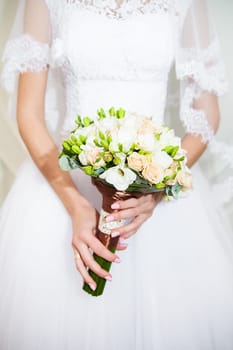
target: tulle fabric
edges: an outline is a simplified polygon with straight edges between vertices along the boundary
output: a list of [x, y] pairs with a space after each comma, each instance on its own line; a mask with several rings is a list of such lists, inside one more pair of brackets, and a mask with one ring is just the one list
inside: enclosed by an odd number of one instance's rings
[[[104, 295], [98, 298], [92, 297], [82, 291], [82, 280], [75, 267], [71, 244], [72, 227], [70, 219], [63, 206], [46, 181], [31, 161], [27, 161], [21, 168], [12, 190], [1, 212], [0, 279], [0, 348], [4, 350], [27, 350], [35, 349], [56, 350], [92, 349], [131, 350], [157, 349], [162, 350], [187, 350], [232, 349], [233, 339], [232, 333], [233, 311], [233, 282], [232, 278], [233, 262], [233, 245], [226, 228], [224, 237], [222, 224], [211, 207], [207, 185], [198, 167], [194, 168], [194, 178], [200, 190], [194, 192], [188, 198], [168, 203], [160, 203], [153, 215], [136, 235], [129, 240], [128, 250], [119, 253], [122, 260], [122, 264], [113, 264], [112, 268], [113, 282], [108, 282]], [[99, 208], [101, 198], [86, 176], [77, 171], [72, 174], [84, 194]], [[208, 198], [205, 203], [202, 198]]]
[[[0, 350], [72, 350], [76, 349], [89, 350], [109, 349], [135, 350], [232, 350], [233, 342], [233, 245], [230, 230], [214, 206], [215, 200], [198, 166], [193, 167], [195, 191], [187, 198], [177, 201], [160, 203], [153, 215], [130, 241], [128, 249], [120, 254], [123, 263], [112, 267], [113, 283], [108, 283], [104, 295], [94, 299], [82, 291], [82, 280], [75, 268], [73, 253], [71, 247], [72, 231], [71, 220], [57, 196], [32, 162], [28, 160], [20, 169], [15, 183], [1, 210], [0, 227]], [[95, 63], [93, 52], [88, 45], [91, 41], [85, 40], [90, 33], [90, 23], [97, 24], [95, 32], [112, 33], [115, 23], [113, 18], [104, 18], [88, 11], [78, 12], [73, 7], [76, 1], [60, 2], [37, 0], [26, 0], [30, 16], [25, 15], [25, 23], [19, 47], [26, 39], [30, 42], [27, 57], [20, 61], [13, 48], [6, 57], [6, 72], [22, 73], [26, 71], [43, 71], [51, 62], [51, 58], [65, 74], [67, 99], [73, 90], [77, 89], [79, 108], [85, 112], [87, 106], [91, 112], [104, 103], [109, 106], [124, 102], [146, 113], [153, 112], [162, 118], [163, 106], [162, 96], [166, 95], [166, 80], [169, 66], [159, 65], [158, 71], [164, 73], [161, 85], [156, 76], [150, 83], [142, 73], [127, 82], [129, 71], [125, 71], [125, 79], [116, 74], [122, 58], [121, 51], [114, 51], [114, 71], [110, 75], [106, 65], [101, 65], [101, 69], [96, 71], [106, 77], [104, 81], [92, 75], [85, 80], [85, 63]], [[150, 41], [139, 39], [152, 49], [156, 56], [142, 57], [136, 41], [130, 40], [126, 48], [137, 64], [130, 67], [138, 74], [151, 70], [151, 62], [165, 62], [162, 53], [169, 58], [173, 51], [167, 52], [159, 35], [159, 30], [155, 30], [150, 34]], [[164, 35], [170, 40], [173, 33], [168, 18], [164, 12], [152, 22], [153, 16], [133, 16], [126, 22], [130, 29], [127, 38], [136, 37], [131, 25], [138, 19], [143, 29], [149, 23], [154, 30], [161, 23]], [[99, 209], [100, 205], [100, 196], [85, 175], [76, 170], [72, 175], [79, 190]], [[63, 26], [56, 26], [62, 17], [65, 22], [65, 14], [75, 12], [80, 21], [71, 21], [76, 27], [70, 27], [72, 36], [67, 38]], [[57, 119], [57, 114], [50, 111], [56, 110], [65, 115], [48, 87], [48, 106], [46, 119]], [[67, 68], [67, 58], [58, 43], [68, 43], [74, 48], [73, 66]], [[80, 68], [80, 54], [81, 44], [84, 53], [90, 52], [81, 71], [82, 79], [78, 80], [80, 76], [70, 74]], [[191, 5], [189, 1], [183, 1], [178, 24], [182, 25]], [[184, 76], [184, 89], [190, 87], [190, 76]], [[77, 24], [87, 29], [76, 35]], [[98, 52], [100, 59], [107, 50], [106, 46]], [[97, 36], [98, 44], [104, 45], [104, 37]], [[65, 7], [69, 5], [69, 12], [60, 11], [62, 3]], [[143, 2], [127, 1], [131, 7]], [[31, 62], [35, 63], [40, 58], [38, 67], [32, 69]], [[177, 56], [181, 42], [176, 41]], [[113, 44], [122, 42], [117, 35]], [[86, 2], [80, 0], [79, 5], [85, 7]], [[193, 75], [191, 85], [197, 85]], [[194, 108], [192, 94], [190, 107]], [[178, 56], [174, 57], [178, 69]], [[56, 126], [57, 132], [61, 131], [61, 127]], [[104, 30], [107, 22], [109, 31]], [[133, 56], [130, 47], [135, 50]], [[161, 45], [156, 52], [156, 45]]]

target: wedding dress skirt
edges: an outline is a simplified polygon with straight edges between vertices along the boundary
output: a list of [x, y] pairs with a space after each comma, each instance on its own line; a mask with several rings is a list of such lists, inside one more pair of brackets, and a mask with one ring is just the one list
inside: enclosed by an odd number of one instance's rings
[[[118, 253], [123, 262], [112, 265], [113, 282], [107, 282], [104, 295], [94, 298], [82, 290], [82, 278], [76, 270], [71, 242], [72, 238], [72, 222], [62, 203], [31, 160], [27, 160], [18, 172], [16, 180], [1, 210], [0, 221], [0, 350], [233, 350], [233, 238], [227, 225], [215, 209], [215, 203], [218, 199], [213, 197], [198, 165], [193, 166], [194, 190], [187, 198], [169, 202], [161, 202], [136, 234], [128, 240], [128, 249]], [[39, 6], [31, 1], [28, 25], [43, 27], [29, 28], [27, 33], [10, 45], [7, 56], [9, 77], [13, 71], [42, 70], [50, 63], [50, 55], [54, 60], [54, 65], [62, 74], [66, 100], [66, 113], [61, 113], [65, 118], [56, 131], [65, 133], [73, 131], [75, 114], [94, 116], [98, 108], [121, 107], [131, 112], [151, 116], [159, 123], [163, 123], [166, 103], [168, 75], [175, 61], [177, 72], [177, 78], [187, 85], [182, 99], [184, 123], [190, 132], [208, 134], [207, 122], [199, 110], [195, 113], [192, 102], [197, 90], [222, 92], [223, 80], [212, 43], [195, 57], [195, 48], [177, 57], [177, 39], [181, 25], [178, 21], [179, 10], [171, 12], [167, 1], [123, 1], [120, 7], [119, 18], [112, 18], [116, 12], [109, 10], [115, 1], [92, 1], [96, 6], [96, 11], [92, 11], [89, 1], [70, 1], [36, 0], [43, 11], [48, 7], [53, 35], [52, 51], [39, 34], [45, 34], [48, 18], [38, 13]], [[78, 188], [96, 208], [100, 209], [101, 198], [87, 176], [77, 170], [71, 174]], [[53, 124], [56, 109], [52, 93], [46, 101], [51, 107], [46, 116], [47, 122]], [[187, 25], [195, 23], [193, 18], [182, 22]], [[197, 31], [185, 30], [185, 34], [192, 33]], [[207, 42], [207, 36], [204, 32], [202, 36]]]
[[[77, 349], [88, 350], [206, 350], [210, 349], [233, 350], [233, 250], [230, 236], [213, 209], [212, 198], [198, 165], [193, 168], [195, 190], [187, 198], [169, 202], [161, 202], [155, 210], [153, 215], [129, 241], [127, 251], [117, 252], [123, 261], [119, 264], [112, 264], [113, 282], [107, 282], [104, 295], [94, 298], [82, 291], [82, 280], [75, 268], [73, 252], [71, 248], [72, 229], [71, 220], [61, 202], [30, 159], [22, 165], [15, 182], [1, 211], [0, 233], [0, 350], [73, 350]], [[78, 170], [71, 173], [80, 190], [96, 207], [100, 208], [100, 196], [88, 177]]]

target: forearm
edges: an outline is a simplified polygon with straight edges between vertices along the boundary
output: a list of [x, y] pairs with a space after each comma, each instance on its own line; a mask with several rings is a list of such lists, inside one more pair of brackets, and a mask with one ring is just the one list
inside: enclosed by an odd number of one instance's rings
[[31, 156], [35, 163], [59, 197], [70, 214], [71, 216], [81, 206], [86, 204], [86, 199], [80, 195], [69, 174], [60, 169], [58, 163], [58, 157], [59, 153], [57, 147], [48, 133], [46, 127], [42, 121], [32, 117], [28, 118], [25, 114], [24, 117], [19, 124], [19, 130], [23, 140]]
[[207, 148], [207, 144], [204, 144], [199, 136], [196, 136], [191, 134], [187, 134], [183, 137], [182, 142], [182, 148], [187, 151], [187, 165], [189, 168], [193, 166]]
[[58, 163], [58, 150], [49, 133], [45, 124], [44, 113], [44, 101], [46, 88], [47, 72], [43, 72], [41, 73], [26, 73], [22, 75], [19, 80], [17, 114], [18, 127], [22, 138], [32, 158], [38, 167], [60, 198], [70, 214], [72, 215], [79, 207], [87, 204], [86, 199], [80, 195], [69, 174], [60, 169]]

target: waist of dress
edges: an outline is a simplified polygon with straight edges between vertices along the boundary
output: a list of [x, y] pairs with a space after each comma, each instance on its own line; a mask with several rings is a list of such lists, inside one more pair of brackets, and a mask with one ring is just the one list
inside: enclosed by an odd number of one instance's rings
[[167, 88], [167, 81], [160, 81], [156, 82], [152, 81], [122, 81], [100, 80], [81, 80], [74, 85], [69, 85], [66, 90], [66, 115], [63, 126], [62, 132], [69, 132], [74, 126], [74, 121], [77, 115], [95, 117], [98, 109], [103, 108], [106, 110], [113, 106], [116, 108], [122, 108], [130, 112], [150, 116], [159, 123], [163, 122], [164, 111], [166, 102]]

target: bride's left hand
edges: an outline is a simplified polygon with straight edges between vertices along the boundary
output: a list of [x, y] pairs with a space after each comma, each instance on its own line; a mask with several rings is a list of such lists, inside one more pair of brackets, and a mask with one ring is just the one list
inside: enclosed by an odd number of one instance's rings
[[114, 202], [111, 207], [116, 211], [107, 217], [107, 222], [118, 221], [124, 219], [133, 219], [129, 223], [111, 232], [112, 238], [119, 235], [124, 239], [128, 238], [137, 232], [140, 227], [152, 214], [154, 210], [157, 205], [161, 200], [163, 196], [163, 192], [158, 192], [160, 193], [147, 194], [138, 198], [131, 198], [126, 200], [118, 201]]

